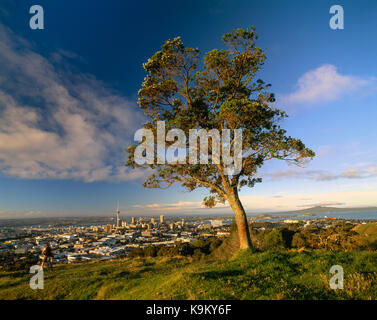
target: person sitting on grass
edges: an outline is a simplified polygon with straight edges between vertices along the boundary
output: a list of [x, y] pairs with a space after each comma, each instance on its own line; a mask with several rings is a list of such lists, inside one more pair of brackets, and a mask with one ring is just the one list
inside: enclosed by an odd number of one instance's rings
[[53, 255], [52, 249], [49, 243], [47, 243], [43, 249], [42, 252], [43, 257], [42, 262], [42, 267], [43, 269], [46, 261], [46, 259], [48, 264], [52, 269], [52, 265]]

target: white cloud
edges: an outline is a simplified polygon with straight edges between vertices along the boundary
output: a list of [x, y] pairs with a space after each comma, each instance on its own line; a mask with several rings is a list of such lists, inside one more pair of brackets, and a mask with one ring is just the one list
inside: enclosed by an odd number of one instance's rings
[[158, 211], [173, 210], [194, 209], [199, 209], [204, 207], [200, 201], [199, 202], [187, 201], [177, 201], [179, 202], [167, 203], [156, 203], [141, 205], [134, 205], [133, 208], [144, 209], [154, 210]]
[[344, 206], [345, 204], [344, 202], [330, 201], [320, 201], [322, 202], [314, 203], [310, 203], [303, 205], [299, 205], [296, 207], [302, 207], [306, 208], [308, 207], [325, 206]]
[[299, 169], [282, 170], [270, 173], [264, 173], [262, 176], [269, 178], [273, 180], [290, 179], [306, 179], [318, 181], [328, 181], [340, 179], [360, 179], [373, 178], [377, 177], [377, 167], [372, 164], [370, 166], [362, 168], [358, 167], [352, 167], [345, 170], [339, 173], [335, 173], [323, 170], [311, 170], [299, 168]]
[[298, 80], [295, 91], [293, 93], [281, 96], [280, 102], [287, 105], [291, 105], [300, 103], [309, 104], [335, 101], [345, 96], [353, 94], [359, 94], [364, 95], [376, 90], [377, 86], [377, 79], [372, 77], [366, 78], [358, 77], [350, 75], [344, 75], [339, 73], [334, 65], [325, 64], [313, 70], [308, 71], [302, 76]]
[[19, 211], [1, 210], [0, 211], [0, 219], [13, 219], [32, 218], [44, 218], [49, 216], [48, 214], [42, 211], [38, 210]]
[[0, 24], [0, 67], [2, 75], [0, 79], [0, 171], [7, 175], [28, 179], [75, 179], [89, 182], [105, 180], [116, 181], [130, 180], [143, 176], [142, 172], [129, 172], [124, 166], [126, 159], [125, 149], [133, 137], [137, 125], [141, 123], [141, 116], [134, 103], [110, 89], [92, 75], [73, 73], [65, 61], [67, 57], [74, 60], [75, 54], [62, 50], [52, 55], [54, 64], [33, 50], [30, 44]]
[[231, 213], [231, 210], [228, 204], [219, 204], [213, 208], [208, 208], [203, 205], [202, 201], [176, 201], [178, 202], [164, 203], [155, 203], [139, 205], [134, 205], [130, 208], [124, 208], [128, 211], [138, 214], [168, 214], [172, 215], [174, 214], [189, 213], [202, 214], [225, 213]]

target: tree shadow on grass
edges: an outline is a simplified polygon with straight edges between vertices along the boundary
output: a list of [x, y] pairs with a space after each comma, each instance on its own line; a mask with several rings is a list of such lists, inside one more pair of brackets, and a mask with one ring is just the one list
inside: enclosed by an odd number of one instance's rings
[[225, 270], [223, 271], [212, 271], [197, 273], [195, 275], [200, 277], [204, 277], [206, 279], [216, 279], [229, 277], [243, 275], [245, 273], [239, 270]]

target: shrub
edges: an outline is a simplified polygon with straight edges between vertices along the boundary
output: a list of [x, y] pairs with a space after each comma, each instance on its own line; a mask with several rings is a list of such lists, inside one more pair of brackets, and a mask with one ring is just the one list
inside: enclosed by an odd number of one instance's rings
[[149, 257], [156, 257], [157, 255], [157, 250], [155, 246], [151, 246], [144, 248], [144, 256]]
[[300, 248], [305, 247], [307, 247], [307, 242], [306, 238], [303, 233], [299, 232], [295, 234], [294, 235], [292, 241], [292, 247]]
[[278, 229], [274, 229], [266, 234], [265, 233], [264, 240], [264, 247], [271, 250], [280, 249], [284, 248], [285, 244], [283, 237], [282, 231]]

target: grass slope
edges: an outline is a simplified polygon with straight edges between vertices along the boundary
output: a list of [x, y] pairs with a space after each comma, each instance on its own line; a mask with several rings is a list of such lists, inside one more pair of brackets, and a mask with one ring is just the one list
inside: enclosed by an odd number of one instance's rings
[[363, 234], [377, 234], [377, 222], [370, 222], [372, 223], [361, 224], [357, 225], [354, 229], [354, 230]]
[[[33, 290], [29, 288], [29, 281], [32, 275], [27, 270], [15, 272], [0, 272], [0, 299], [377, 299], [377, 252], [336, 252], [320, 251], [304, 252], [272, 252], [244, 253], [225, 261], [193, 261], [187, 258], [143, 258], [60, 266], [45, 272], [44, 290]], [[344, 282], [344, 290], [333, 290], [329, 289], [330, 267], [336, 264], [343, 266], [345, 275]]]
[[370, 242], [376, 241], [377, 239], [377, 222], [373, 222], [373, 223], [362, 224], [357, 226], [353, 229], [355, 231], [361, 235], [365, 236]]

